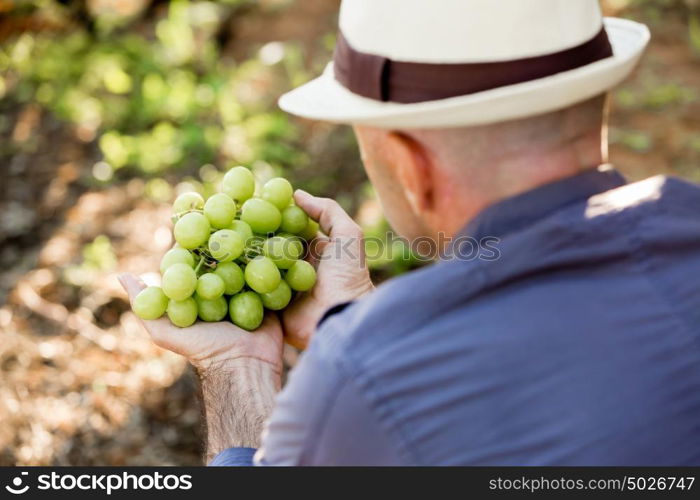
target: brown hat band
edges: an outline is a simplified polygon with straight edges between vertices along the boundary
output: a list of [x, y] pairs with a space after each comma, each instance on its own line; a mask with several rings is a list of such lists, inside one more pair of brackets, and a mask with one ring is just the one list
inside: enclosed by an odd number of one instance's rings
[[402, 103], [413, 103], [436, 100], [465, 95], [539, 79], [562, 72], [572, 70], [612, 56], [613, 52], [604, 27], [594, 38], [578, 46], [551, 54], [502, 62], [451, 64], [417, 63], [392, 60], [381, 56], [360, 52], [352, 48], [340, 31], [334, 55], [334, 71], [336, 80], [353, 93], [378, 101]]

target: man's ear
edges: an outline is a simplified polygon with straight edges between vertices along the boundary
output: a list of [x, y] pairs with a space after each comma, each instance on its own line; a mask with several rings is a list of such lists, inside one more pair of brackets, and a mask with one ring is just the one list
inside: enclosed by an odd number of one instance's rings
[[411, 137], [400, 132], [389, 132], [386, 137], [388, 154], [397, 176], [402, 185], [413, 210], [418, 214], [433, 208], [433, 166], [429, 155], [424, 146]]

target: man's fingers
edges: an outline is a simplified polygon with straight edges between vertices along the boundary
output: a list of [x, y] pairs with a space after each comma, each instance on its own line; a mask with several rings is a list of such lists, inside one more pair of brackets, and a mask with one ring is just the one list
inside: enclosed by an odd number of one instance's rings
[[136, 276], [130, 273], [123, 273], [118, 276], [118, 280], [129, 296], [131, 302], [136, 296], [142, 290], [147, 287], [142, 280]]
[[[139, 319], [151, 337], [155, 344], [166, 349], [177, 352], [182, 353], [178, 351], [173, 343], [172, 332], [174, 328], [166, 317], [153, 320], [147, 320]], [[130, 302], [132, 302], [140, 291], [146, 288], [146, 284], [138, 277], [130, 273], [124, 273], [117, 276], [118, 280], [129, 296]]]
[[274, 312], [270, 311], [266, 311], [264, 317], [263, 321], [260, 327], [263, 331], [271, 331], [280, 328], [280, 324], [278, 316]]
[[322, 231], [331, 237], [352, 237], [361, 238], [362, 234], [361, 230], [355, 222], [342, 208], [336, 201], [326, 198], [315, 197], [302, 190], [295, 191], [295, 201], [311, 218], [319, 222]]
[[308, 246], [308, 250], [304, 258], [315, 268], [318, 268], [319, 263], [324, 251], [328, 246], [330, 242], [329, 238], [324, 235], [320, 234], [318, 236], [310, 241]]

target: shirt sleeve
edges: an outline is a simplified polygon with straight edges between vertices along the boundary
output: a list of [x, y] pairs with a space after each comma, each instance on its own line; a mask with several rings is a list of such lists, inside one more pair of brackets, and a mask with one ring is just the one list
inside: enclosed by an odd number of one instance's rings
[[229, 448], [215, 456], [213, 460], [207, 466], [253, 466], [253, 457], [256, 451], [254, 448]]
[[304, 354], [290, 375], [287, 385], [280, 394], [263, 439], [263, 446], [255, 456], [256, 465], [290, 466], [333, 465], [400, 465], [400, 457], [389, 436], [381, 426], [362, 392], [344, 372], [332, 361], [332, 357], [324, 354], [324, 347], [312, 341], [312, 345]]

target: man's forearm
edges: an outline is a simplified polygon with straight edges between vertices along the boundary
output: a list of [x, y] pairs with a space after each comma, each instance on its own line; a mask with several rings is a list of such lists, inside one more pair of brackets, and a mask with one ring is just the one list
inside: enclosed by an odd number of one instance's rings
[[241, 447], [258, 448], [263, 427], [272, 410], [276, 393], [280, 390], [281, 382], [280, 373], [269, 363], [248, 358], [243, 358], [231, 362], [219, 368], [211, 368], [200, 374], [206, 441], [205, 458], [207, 462], [223, 450], [233, 447]]

